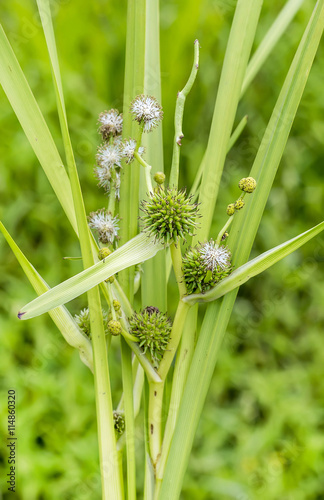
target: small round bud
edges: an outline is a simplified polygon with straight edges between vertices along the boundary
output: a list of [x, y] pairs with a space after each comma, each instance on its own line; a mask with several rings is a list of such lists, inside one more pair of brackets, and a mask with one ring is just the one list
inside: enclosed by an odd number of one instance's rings
[[115, 310], [115, 311], [119, 311], [121, 309], [121, 305], [119, 301], [117, 300], [113, 300], [113, 306]]
[[119, 321], [114, 320], [110, 320], [108, 323], [108, 331], [111, 335], [116, 336], [120, 335], [122, 330], [122, 327]]
[[123, 413], [119, 411], [113, 411], [114, 425], [115, 431], [119, 434], [123, 434], [123, 433], [125, 429], [125, 420], [124, 413]]
[[107, 280], [104, 281], [108, 283], [109, 281], [109, 283], [113, 283], [115, 279], [114, 275], [110, 276]]
[[245, 204], [244, 200], [240, 198], [234, 203], [234, 206], [235, 210], [239, 210], [243, 208]]
[[227, 215], [231, 216], [234, 215], [235, 211], [235, 207], [234, 203], [232, 203], [228, 205], [227, 208]]
[[103, 260], [111, 254], [112, 252], [108, 247], [104, 247], [100, 249], [98, 255], [99, 260]]
[[252, 177], [246, 177], [248, 178], [243, 178], [240, 180], [238, 185], [241, 190], [248, 193], [251, 193], [255, 190], [256, 186], [256, 180]]
[[156, 172], [154, 175], [154, 181], [158, 184], [160, 185], [164, 183], [165, 179], [165, 174], [162, 172]]

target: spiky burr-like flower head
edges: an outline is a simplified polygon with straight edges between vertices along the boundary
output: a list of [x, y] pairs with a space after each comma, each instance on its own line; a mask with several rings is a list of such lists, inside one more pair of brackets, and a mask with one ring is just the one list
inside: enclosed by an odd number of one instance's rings
[[[79, 314], [74, 316], [74, 319], [80, 329], [87, 337], [91, 339], [90, 317], [89, 310], [88, 308], [85, 308], [81, 310]], [[102, 309], [102, 313], [105, 331], [106, 336], [108, 333], [108, 312]]]
[[120, 114], [118, 110], [114, 109], [110, 109], [112, 110], [102, 112], [99, 116], [98, 120], [99, 126], [99, 130], [104, 140], [108, 140], [110, 137], [114, 137], [122, 133], [123, 119], [122, 114]]
[[179, 238], [183, 239], [188, 235], [192, 235], [196, 224], [195, 220], [198, 214], [197, 204], [191, 202], [191, 196], [187, 197], [185, 191], [179, 191], [175, 188], [168, 188], [166, 189], [158, 189], [155, 193], [150, 193], [150, 197], [146, 200], [142, 201], [141, 210], [145, 213], [141, 218], [144, 226], [143, 230], [147, 232], [157, 240], [165, 244], [172, 242], [177, 242]]
[[211, 239], [210, 241], [189, 249], [183, 259], [183, 272], [187, 288], [188, 294], [191, 294], [197, 292], [205, 292], [214, 286], [220, 281], [230, 274], [232, 270], [231, 265], [231, 254], [228, 248], [224, 246], [217, 246]]
[[[128, 139], [130, 140], [126, 140], [121, 143], [121, 153], [127, 164], [130, 164], [134, 159], [134, 155], [136, 147], [136, 141], [133, 139]], [[145, 153], [144, 147], [139, 146], [138, 150], [138, 154], [143, 157], [144, 151]]]
[[172, 325], [168, 317], [156, 308], [152, 307], [148, 307], [139, 313], [135, 313], [129, 320], [130, 328], [131, 333], [139, 339], [139, 345], [142, 349], [144, 353], [149, 352], [153, 363], [157, 367], [169, 342]]
[[246, 177], [248, 178], [243, 178], [240, 180], [238, 185], [241, 190], [248, 193], [251, 193], [255, 190], [256, 186], [256, 180], [252, 177]]
[[123, 434], [123, 433], [125, 430], [125, 417], [123, 412], [119, 411], [115, 410], [117, 411], [113, 411], [114, 427], [115, 431], [119, 434]]
[[119, 226], [118, 224], [119, 220], [117, 216], [113, 217], [111, 213], [104, 209], [101, 209], [95, 212], [91, 212], [88, 218], [88, 223], [90, 228], [97, 230], [98, 234], [99, 241], [104, 244], [112, 244], [118, 235]]
[[130, 111], [136, 121], [143, 125], [143, 132], [149, 132], [153, 129], [158, 126], [163, 117], [163, 113], [162, 108], [155, 97], [152, 96], [138, 95], [132, 102], [130, 106]]

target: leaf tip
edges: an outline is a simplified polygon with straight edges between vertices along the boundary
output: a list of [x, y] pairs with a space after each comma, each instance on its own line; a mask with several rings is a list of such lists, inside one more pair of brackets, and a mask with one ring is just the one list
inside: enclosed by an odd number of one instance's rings
[[27, 313], [23, 312], [19, 312], [17, 316], [18, 316], [18, 319], [22, 319], [22, 316]]

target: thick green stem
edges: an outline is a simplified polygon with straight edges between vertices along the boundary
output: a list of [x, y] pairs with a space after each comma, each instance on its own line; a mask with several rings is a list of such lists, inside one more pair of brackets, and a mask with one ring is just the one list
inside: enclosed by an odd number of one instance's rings
[[136, 500], [136, 489], [135, 444], [135, 424], [133, 398], [133, 383], [132, 368], [131, 351], [124, 339], [121, 339], [122, 369], [122, 376], [124, 400], [125, 420], [126, 447], [127, 461], [127, 500]]
[[176, 243], [178, 244], [173, 243], [171, 244], [170, 249], [172, 262], [175, 275], [178, 286], [179, 291], [180, 299], [185, 296], [187, 292], [186, 287], [185, 280], [183, 275], [182, 266], [182, 257], [181, 253], [180, 242]]
[[153, 193], [153, 189], [151, 177], [151, 171], [152, 167], [148, 164], [145, 161], [138, 153], [139, 152], [135, 151], [134, 156], [139, 163], [144, 167], [145, 171], [145, 177], [146, 185], [148, 192], [149, 193]]
[[160, 383], [156, 384], [151, 382], [149, 386], [148, 419], [148, 428], [149, 444], [150, 454], [153, 466], [155, 467], [161, 451], [162, 435], [162, 419], [163, 399], [164, 383]]

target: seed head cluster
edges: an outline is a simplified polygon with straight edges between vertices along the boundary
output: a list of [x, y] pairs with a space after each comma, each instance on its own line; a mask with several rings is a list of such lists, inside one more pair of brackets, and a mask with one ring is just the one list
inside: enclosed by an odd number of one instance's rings
[[[74, 316], [74, 319], [80, 329], [87, 337], [91, 339], [90, 317], [89, 310], [88, 308], [85, 308], [81, 310], [79, 314]], [[106, 336], [109, 332], [108, 331], [108, 313], [103, 308], [102, 311], [103, 321], [105, 329], [105, 332]]]
[[125, 417], [123, 412], [119, 411], [115, 410], [117, 411], [113, 411], [114, 427], [116, 433], [120, 435], [124, 433], [125, 429]]
[[226, 246], [217, 246], [212, 239], [210, 241], [189, 249], [186, 253], [183, 259], [183, 272], [187, 288], [188, 294], [199, 292], [201, 293], [206, 291], [213, 287], [220, 281], [230, 274], [232, 270], [231, 263], [231, 254], [229, 250]]
[[179, 239], [183, 239], [188, 235], [192, 235], [193, 231], [197, 224], [195, 220], [197, 217], [198, 211], [197, 204], [191, 202], [191, 196], [187, 197], [185, 191], [179, 191], [174, 188], [160, 189], [153, 193], [150, 193], [150, 197], [142, 202], [141, 210], [145, 213], [141, 218], [143, 225], [143, 230], [147, 232], [158, 241], [167, 245], [172, 241], [176, 243]]
[[170, 337], [172, 325], [168, 317], [164, 314], [154, 307], [148, 307], [139, 313], [135, 313], [129, 320], [130, 328], [130, 332], [139, 339], [139, 345], [142, 349], [144, 353], [148, 352], [150, 354], [152, 361], [155, 366], [158, 366], [164, 352], [167, 347]]

